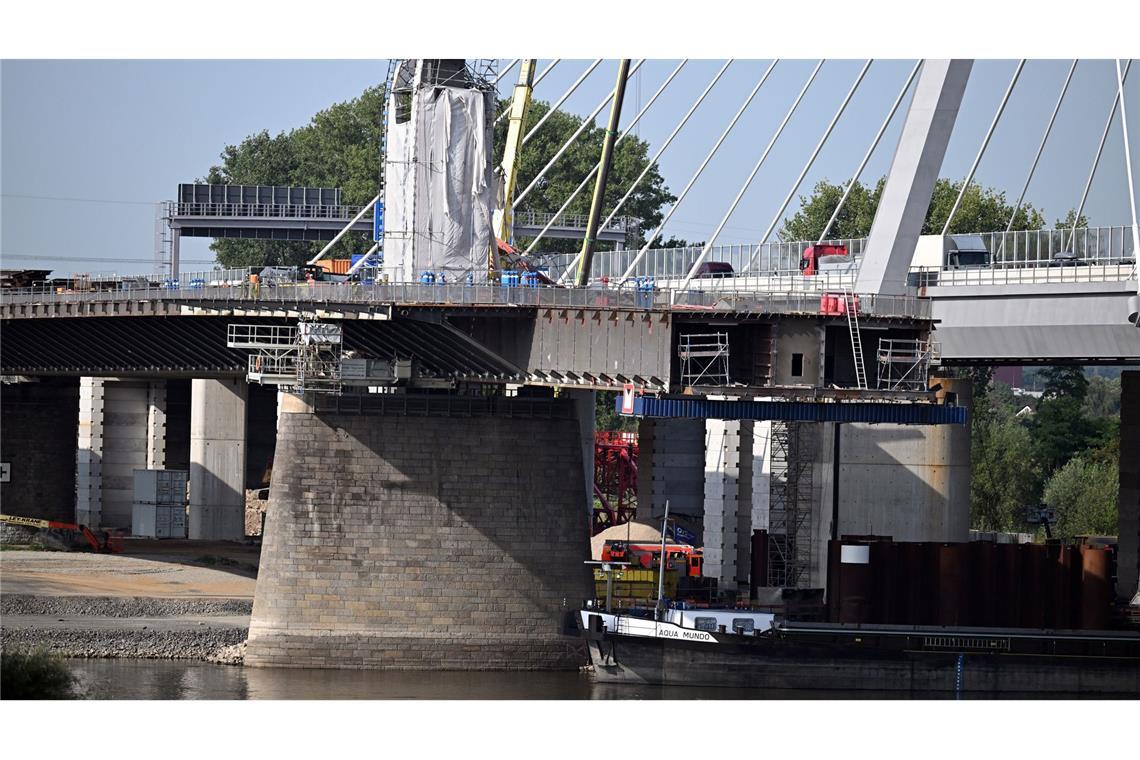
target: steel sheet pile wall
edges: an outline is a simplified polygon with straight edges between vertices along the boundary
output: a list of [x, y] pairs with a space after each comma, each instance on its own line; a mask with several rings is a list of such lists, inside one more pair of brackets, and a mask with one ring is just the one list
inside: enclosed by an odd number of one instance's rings
[[1103, 630], [1110, 626], [1111, 600], [1111, 557], [1108, 548], [1029, 544], [894, 542], [887, 538], [828, 542], [828, 617], [831, 622], [900, 625], [922, 625]]

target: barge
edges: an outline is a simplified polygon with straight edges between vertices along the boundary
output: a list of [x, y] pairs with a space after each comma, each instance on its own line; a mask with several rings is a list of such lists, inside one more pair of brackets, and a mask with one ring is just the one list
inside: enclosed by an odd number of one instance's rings
[[854, 624], [787, 621], [772, 613], [726, 609], [672, 609], [616, 614], [589, 607], [580, 611], [578, 623], [587, 646], [593, 679], [599, 683], [678, 685], [772, 689], [896, 692], [901, 696], [913, 694], [1019, 695], [1062, 696], [1083, 695], [1111, 698], [1140, 698], [1140, 636], [1133, 632]]

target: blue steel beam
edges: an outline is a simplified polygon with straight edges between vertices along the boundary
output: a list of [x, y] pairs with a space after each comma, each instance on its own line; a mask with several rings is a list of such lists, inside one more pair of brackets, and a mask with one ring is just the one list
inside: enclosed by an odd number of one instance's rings
[[[735, 420], [771, 420], [795, 422], [830, 422], [847, 423], [854, 422], [928, 425], [953, 424], [965, 424], [967, 419], [966, 407], [913, 403], [821, 402], [718, 400], [695, 398], [662, 398], [642, 396], [634, 399], [633, 414], [625, 416]], [[615, 399], [615, 411], [622, 414], [622, 399], [620, 393]]]

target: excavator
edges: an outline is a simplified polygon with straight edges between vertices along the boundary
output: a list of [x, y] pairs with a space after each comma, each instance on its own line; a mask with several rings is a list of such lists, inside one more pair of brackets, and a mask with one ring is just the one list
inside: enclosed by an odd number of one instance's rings
[[75, 532], [80, 533], [94, 551], [100, 553], [118, 553], [122, 551], [121, 539], [102, 529], [97, 533], [86, 526], [77, 524], [18, 516], [0, 514], [0, 521], [15, 525], [45, 529]]

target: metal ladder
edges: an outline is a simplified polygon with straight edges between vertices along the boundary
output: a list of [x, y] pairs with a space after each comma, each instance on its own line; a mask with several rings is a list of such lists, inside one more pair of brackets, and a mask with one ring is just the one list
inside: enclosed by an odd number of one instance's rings
[[853, 353], [853, 358], [856, 374], [857, 388], [863, 390], [868, 389], [857, 310], [857, 301], [851, 291], [843, 290], [845, 310]]

